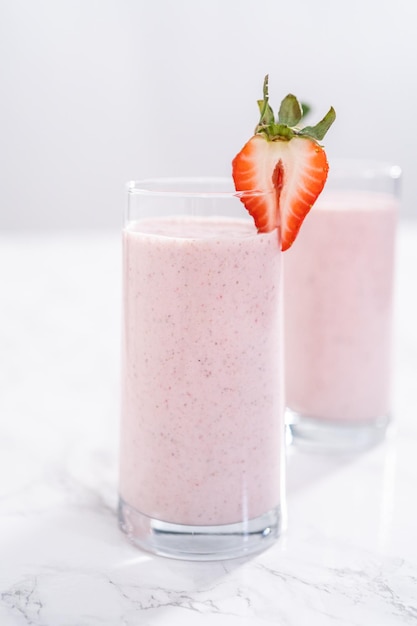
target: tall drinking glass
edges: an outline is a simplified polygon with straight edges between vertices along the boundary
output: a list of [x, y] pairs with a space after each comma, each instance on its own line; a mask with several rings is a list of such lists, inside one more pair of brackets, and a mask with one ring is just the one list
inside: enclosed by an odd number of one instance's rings
[[259, 234], [228, 179], [162, 179], [130, 183], [128, 190], [128, 209], [124, 235], [124, 288], [123, 405], [121, 426], [119, 519], [121, 528], [137, 546], [161, 555], [194, 560], [209, 560], [235, 557], [259, 551], [271, 545], [280, 533], [283, 505], [283, 419], [281, 313], [281, 255], [277, 232]]
[[284, 261], [286, 400], [289, 424], [295, 443], [321, 445], [337, 448], [355, 448], [369, 445], [380, 440], [384, 435], [391, 416], [391, 369], [395, 232], [399, 205], [398, 195], [399, 191], [400, 168], [389, 164], [350, 160], [331, 162], [328, 182], [324, 191], [306, 219], [293, 248], [286, 252]]

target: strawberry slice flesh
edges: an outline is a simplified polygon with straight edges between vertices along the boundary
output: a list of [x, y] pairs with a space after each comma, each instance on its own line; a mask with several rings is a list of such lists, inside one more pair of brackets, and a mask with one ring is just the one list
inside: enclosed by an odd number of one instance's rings
[[253, 190], [271, 192], [258, 196], [242, 194], [242, 201], [254, 220], [259, 232], [268, 232], [277, 228], [280, 234], [282, 251], [289, 248], [295, 240], [303, 221], [323, 188], [326, 181], [329, 167], [324, 149], [315, 141], [306, 137], [294, 137], [289, 141], [280, 139], [270, 140], [261, 134], [255, 134], [245, 145], [232, 162], [232, 172], [236, 190], [241, 192]]

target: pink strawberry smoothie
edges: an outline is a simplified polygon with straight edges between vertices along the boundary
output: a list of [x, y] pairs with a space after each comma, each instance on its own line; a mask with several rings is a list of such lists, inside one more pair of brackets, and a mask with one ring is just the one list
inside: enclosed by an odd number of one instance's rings
[[304, 416], [329, 420], [366, 421], [386, 416], [390, 410], [391, 348], [393, 296], [394, 236], [398, 208], [396, 200], [390, 195], [373, 192], [354, 193], [329, 191], [320, 198], [305, 221], [294, 246], [286, 253], [284, 258], [286, 402], [289, 408]]
[[124, 372], [120, 483], [121, 498], [138, 512], [153, 518], [179, 524], [202, 525], [225, 524], [255, 518], [279, 505], [283, 400], [279, 382], [281, 378], [280, 293], [280, 255], [277, 231], [259, 235], [250, 220], [214, 218], [156, 218], [132, 223], [124, 232], [124, 280], [125, 302]]

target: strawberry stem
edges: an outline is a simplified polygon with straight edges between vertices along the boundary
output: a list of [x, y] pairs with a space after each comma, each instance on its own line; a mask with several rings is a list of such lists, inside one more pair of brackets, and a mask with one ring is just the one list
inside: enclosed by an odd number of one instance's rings
[[258, 101], [258, 105], [260, 113], [260, 118], [255, 130], [255, 134], [262, 134], [270, 141], [275, 141], [279, 140], [288, 141], [296, 136], [308, 138], [318, 143], [323, 139], [336, 117], [335, 109], [331, 107], [323, 119], [314, 126], [307, 126], [301, 129], [297, 126], [302, 119], [309, 111], [309, 107], [301, 104], [294, 94], [288, 94], [282, 101], [279, 110], [277, 120], [269, 103], [269, 91], [268, 86], [269, 76], [266, 74], [263, 84], [263, 99]]

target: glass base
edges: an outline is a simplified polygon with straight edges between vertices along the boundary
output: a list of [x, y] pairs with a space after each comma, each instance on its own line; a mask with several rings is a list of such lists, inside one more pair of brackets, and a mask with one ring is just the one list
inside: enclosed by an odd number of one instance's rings
[[333, 420], [313, 418], [301, 414], [286, 408], [286, 422], [289, 433], [289, 443], [305, 448], [314, 449], [319, 451], [352, 452], [368, 448], [381, 442], [385, 437], [390, 420], [389, 415], [372, 420], [354, 422], [350, 421]]
[[151, 518], [134, 509], [120, 498], [118, 515], [119, 519], [119, 526], [133, 544], [147, 551], [162, 556], [179, 559], [197, 561], [209, 561], [236, 558], [260, 552], [270, 547], [280, 535], [282, 523], [280, 505], [259, 517], [245, 522], [212, 526], [204, 526], [184, 525], [166, 522]]

